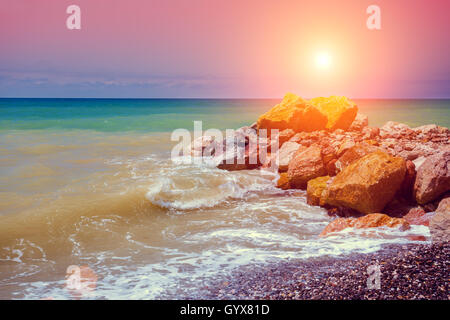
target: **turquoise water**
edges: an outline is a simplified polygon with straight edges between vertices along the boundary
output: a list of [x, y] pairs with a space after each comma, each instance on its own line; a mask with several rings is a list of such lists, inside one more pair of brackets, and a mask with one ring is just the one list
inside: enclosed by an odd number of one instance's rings
[[[148, 132], [166, 132], [179, 128], [192, 129], [194, 120], [202, 120], [204, 128], [235, 128], [250, 124], [256, 120], [260, 114], [274, 106], [280, 100], [260, 99], [85, 99], [0, 99], [0, 130], [37, 130], [42, 129], [65, 130], [92, 130], [104, 132], [120, 132], [125, 131]], [[355, 100], [361, 112], [367, 114], [371, 125], [380, 126], [388, 120], [400, 121], [415, 126], [431, 123], [435, 123], [442, 126], [450, 127], [450, 100]]]

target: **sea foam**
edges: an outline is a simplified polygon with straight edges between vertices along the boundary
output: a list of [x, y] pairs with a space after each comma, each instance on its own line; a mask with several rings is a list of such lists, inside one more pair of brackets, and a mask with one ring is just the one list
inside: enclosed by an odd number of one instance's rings
[[149, 187], [146, 197], [150, 202], [164, 208], [180, 210], [189, 210], [201, 208], [210, 208], [222, 204], [230, 199], [243, 199], [256, 192], [266, 191], [271, 192], [278, 192], [274, 187], [273, 179], [277, 176], [270, 173], [260, 171], [254, 172], [230, 172], [211, 167], [208, 164], [204, 165], [178, 165], [172, 168], [170, 172], [164, 172], [162, 176], [157, 177]]

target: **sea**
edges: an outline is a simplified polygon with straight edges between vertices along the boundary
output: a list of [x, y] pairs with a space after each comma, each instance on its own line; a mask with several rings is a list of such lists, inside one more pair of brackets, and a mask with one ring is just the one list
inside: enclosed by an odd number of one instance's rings
[[[254, 123], [258, 116], [278, 103], [278, 99], [4, 99], [0, 100], [0, 299], [156, 299], [201, 298], [207, 284], [243, 266], [267, 264], [279, 261], [338, 258], [354, 253], [376, 252], [386, 244], [413, 243], [411, 235], [422, 235], [429, 242], [430, 236], [427, 226], [414, 226], [407, 232], [384, 229], [359, 231], [350, 229], [326, 238], [319, 238], [320, 231], [332, 220], [324, 209], [307, 205], [305, 192], [300, 190], [282, 190], [275, 188], [276, 174], [260, 170], [224, 171], [207, 164], [181, 162], [171, 157], [171, 150], [180, 141], [173, 141], [171, 134], [175, 129], [193, 130], [195, 121], [202, 121], [203, 129], [234, 129]], [[379, 126], [390, 120], [406, 123], [412, 127], [433, 123], [450, 128], [450, 100], [354, 100], [362, 113], [368, 115], [370, 125]], [[95, 277], [95, 287], [76, 294], [68, 281], [74, 268], [88, 268]]]

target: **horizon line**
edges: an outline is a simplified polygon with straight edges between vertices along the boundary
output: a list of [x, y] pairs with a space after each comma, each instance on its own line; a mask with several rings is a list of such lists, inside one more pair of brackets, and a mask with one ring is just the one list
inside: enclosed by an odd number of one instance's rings
[[[125, 100], [282, 100], [283, 97], [221, 97], [0, 97], [0, 99], [75, 99], [101, 99], [108, 100], [106, 99]], [[365, 100], [445, 100], [450, 99], [450, 95], [449, 97], [404, 97], [400, 98], [382, 97], [351, 97], [348, 99]], [[308, 97], [307, 100], [312, 98]]]

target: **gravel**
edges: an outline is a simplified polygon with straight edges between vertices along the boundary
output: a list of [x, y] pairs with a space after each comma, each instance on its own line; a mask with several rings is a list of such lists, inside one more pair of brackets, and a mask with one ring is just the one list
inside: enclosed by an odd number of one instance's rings
[[[262, 266], [255, 265], [243, 267], [236, 270], [227, 277], [205, 285], [199, 298], [207, 299], [339, 299], [363, 300], [404, 299], [433, 299], [446, 300], [450, 299], [449, 286], [450, 275], [449, 268], [450, 261], [449, 257], [450, 247], [448, 243], [399, 246], [388, 246], [375, 253], [367, 254], [355, 254], [341, 258], [323, 258], [306, 261], [298, 260], [290, 260]], [[380, 272], [380, 286], [378, 290], [375, 274], [370, 271], [371, 279], [369, 283], [373, 288], [368, 287], [368, 266], [378, 265]]]

